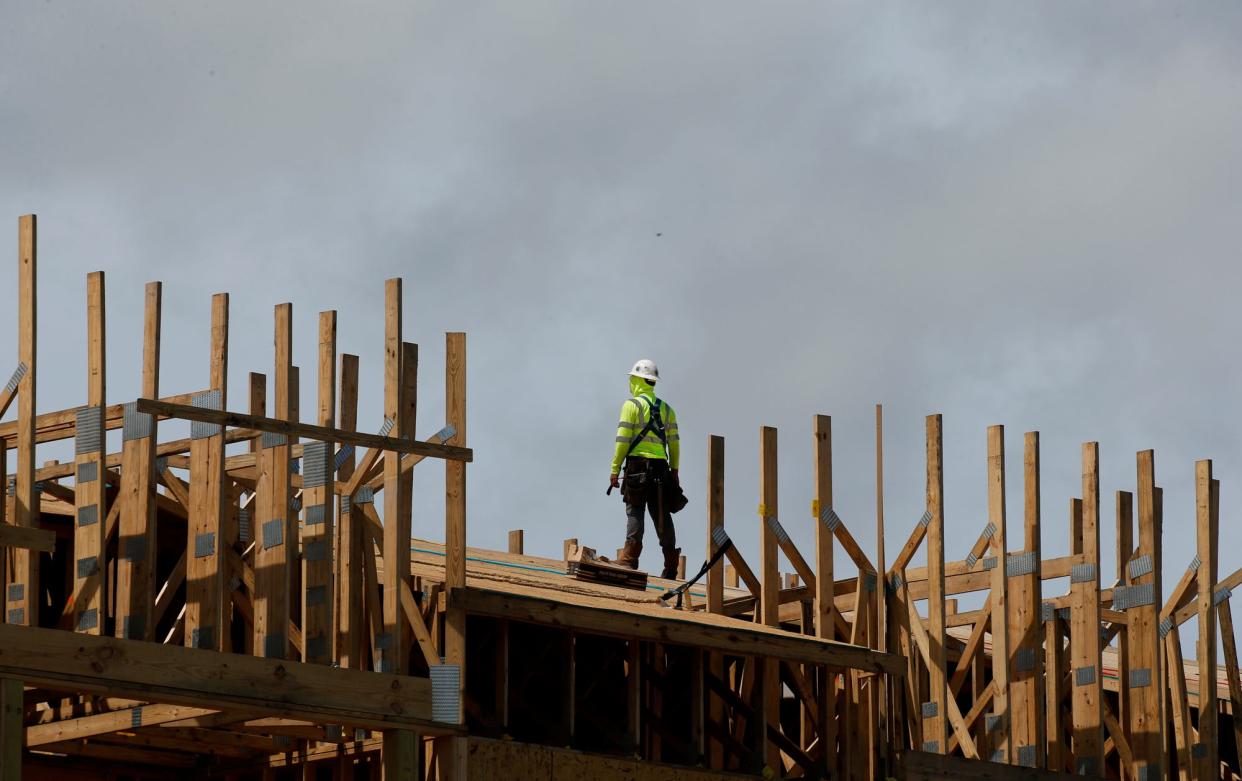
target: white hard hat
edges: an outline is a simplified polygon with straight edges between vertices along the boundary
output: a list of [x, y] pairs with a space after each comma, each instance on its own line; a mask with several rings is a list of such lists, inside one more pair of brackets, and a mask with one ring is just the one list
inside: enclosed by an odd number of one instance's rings
[[655, 363], [648, 359], [641, 359], [634, 364], [628, 375], [655, 382], [659, 380], [659, 374], [658, 369]]

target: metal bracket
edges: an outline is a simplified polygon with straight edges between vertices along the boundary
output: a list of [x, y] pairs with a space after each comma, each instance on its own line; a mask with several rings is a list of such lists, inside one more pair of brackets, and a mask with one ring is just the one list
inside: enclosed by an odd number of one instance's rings
[[1194, 571], [1198, 569], [1202, 564], [1200, 556], [1196, 554], [1187, 567], [1187, 570]]
[[460, 693], [461, 669], [459, 665], [440, 664], [431, 666], [429, 670], [432, 688], [432, 721], [459, 725], [461, 705]]
[[330, 471], [328, 465], [331, 452], [330, 444], [326, 442], [309, 442], [303, 445], [303, 489], [325, 485], [328, 481]]
[[1154, 584], [1146, 583], [1125, 587], [1114, 588], [1113, 609], [1118, 610], [1126, 610], [1136, 607], [1154, 604]]
[[996, 568], [998, 564], [998, 558], [995, 556], [987, 556], [982, 559], [983, 570], [988, 571]]
[[1097, 580], [1097, 571], [1095, 563], [1084, 563], [1075, 565], [1071, 568], [1071, 583], [1094, 582]]
[[99, 559], [96, 555], [79, 559], [76, 562], [77, 579], [82, 579], [94, 576], [99, 572]]
[[929, 511], [925, 511], [921, 517], [918, 523], [919, 527], [927, 528], [932, 520], [932, 515]]
[[304, 549], [304, 561], [326, 561], [328, 557], [327, 539], [314, 539], [306, 542]]
[[934, 702], [924, 702], [921, 706], [921, 714], [924, 719], [931, 718], [935, 718], [938, 714], [938, 703]]
[[1019, 746], [1017, 750], [1017, 755], [1018, 765], [1031, 768], [1035, 767], [1037, 762], [1037, 747], [1034, 745], [1027, 745], [1023, 746]]
[[85, 631], [93, 629], [98, 626], [98, 609], [92, 608], [82, 612], [78, 617], [77, 632]]
[[1035, 649], [1031, 648], [1020, 648], [1016, 650], [1015, 659], [1015, 667], [1017, 671], [1023, 672], [1035, 669], [1037, 665], [1037, 654]]
[[1147, 555], [1143, 555], [1130, 561], [1128, 565], [1128, 571], [1131, 579], [1153, 572], [1153, 561], [1151, 556]]
[[288, 444], [288, 438], [283, 434], [268, 432], [263, 432], [260, 437], [260, 448], [265, 449], [286, 445]]
[[1084, 686], [1094, 684], [1097, 679], [1095, 666], [1075, 667], [1075, 685], [1080, 686]]
[[263, 544], [264, 550], [283, 545], [284, 541], [284, 519], [274, 519], [264, 523], [262, 527]]
[[787, 533], [779, 522], [775, 516], [767, 516], [763, 519], [768, 528], [774, 535], [780, 543], [784, 544], [789, 542], [789, 537]]
[[822, 509], [819, 515], [819, 519], [827, 528], [830, 533], [835, 533], [842, 523], [838, 515], [832, 507], [829, 506]]
[[98, 505], [89, 505], [77, 509], [77, 522], [79, 527], [84, 527], [92, 525], [98, 522], [99, 518], [98, 509]]
[[8, 601], [20, 601], [24, 599], [25, 589], [25, 584], [17, 583], [8, 585], [8, 590], [7, 597]]
[[964, 561], [967, 569], [972, 569], [977, 562], [978, 558], [973, 552], [968, 555]]
[[1056, 617], [1056, 607], [1054, 603], [1050, 602], [1041, 602], [1041, 620], [1045, 622], [1054, 620]]
[[718, 526], [713, 529], [711, 535], [713, 543], [717, 549], [724, 547], [730, 544], [730, 538], [723, 526]]
[[435, 435], [435, 439], [442, 445], [446, 444], [451, 439], [456, 435], [457, 431], [456, 427], [450, 424], [445, 426]]
[[355, 447], [351, 444], [345, 444], [335, 453], [333, 464], [333, 472], [339, 471], [344, 464], [355, 454]]
[[89, 461], [77, 465], [76, 482], [80, 484], [85, 483], [92, 482], [98, 479], [98, 463], [95, 461]]
[[151, 436], [153, 427], [153, 419], [150, 414], [138, 412], [136, 406], [136, 402], [130, 402], [123, 405], [122, 409], [123, 423], [123, 430], [122, 435], [123, 441], [129, 441], [144, 438]]
[[202, 558], [212, 556], [215, 552], [215, 532], [208, 532], [195, 534], [195, 543], [194, 558]]
[[80, 456], [100, 453], [103, 448], [103, 409], [98, 406], [89, 406], [76, 409], [75, 414], [75, 455]]
[[202, 626], [192, 630], [191, 635], [191, 647], [198, 648], [212, 648], [214, 636], [214, 626]]
[[316, 504], [305, 507], [305, 525], [319, 525], [325, 523], [327, 515], [327, 505], [323, 504]]
[[131, 709], [131, 713], [130, 724], [131, 728], [138, 728], [142, 726], [142, 718], [143, 708], [139, 706]]
[[385, 417], [384, 422], [378, 432], [378, 436], [387, 437], [394, 427], [395, 425], [395, 420], [390, 418]]
[[1017, 576], [1034, 574], [1038, 572], [1039, 564], [1035, 551], [1029, 551], [1024, 553], [1014, 553], [1008, 554], [1006, 562], [1008, 576]]
[[1213, 605], [1218, 605], [1231, 597], [1231, 589], [1227, 586], [1221, 586], [1213, 592]]
[[[222, 394], [218, 388], [194, 395], [191, 399], [191, 405], [197, 408], [218, 411], [222, 409]], [[191, 421], [191, 440], [197, 440], [219, 435], [223, 432], [222, 426], [218, 424], [195, 421]]]
[[923, 742], [923, 751], [929, 753], [939, 753], [939, 742], [935, 740], [932, 740]]
[[355, 493], [353, 501], [354, 504], [365, 504], [374, 502], [374, 490], [368, 486], [361, 486]]
[[1175, 625], [1172, 617], [1168, 617], [1161, 620], [1158, 625], [1158, 633], [1160, 638], [1162, 639], [1172, 631]]
[[24, 362], [20, 362], [9, 379], [4, 388], [4, 393], [11, 393], [15, 391], [18, 385], [28, 371], [28, 365]]

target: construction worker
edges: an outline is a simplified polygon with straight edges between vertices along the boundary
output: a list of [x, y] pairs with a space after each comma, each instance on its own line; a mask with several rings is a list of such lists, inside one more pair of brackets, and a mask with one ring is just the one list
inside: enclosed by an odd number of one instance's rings
[[[644, 533], [644, 509], [651, 515], [664, 556], [662, 578], [675, 578], [680, 556], [670, 509], [680, 509], [672, 504], [681, 494], [678, 482], [678, 471], [680, 450], [677, 419], [673, 408], [655, 396], [654, 388], [660, 376], [654, 361], [643, 359], [636, 362], [629, 373], [630, 398], [623, 403], [611, 467], [610, 489], [621, 486], [626, 508], [627, 523], [625, 543], [618, 563], [637, 570]], [[621, 469], [624, 464], [624, 485], [620, 479]]]

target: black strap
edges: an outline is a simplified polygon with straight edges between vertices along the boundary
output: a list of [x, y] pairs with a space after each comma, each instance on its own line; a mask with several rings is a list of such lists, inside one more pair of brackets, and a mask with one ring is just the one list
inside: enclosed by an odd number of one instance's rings
[[[648, 404], [648, 421], [638, 435], [632, 439], [625, 455], [627, 459], [639, 443], [644, 439], [648, 432], [654, 429], [656, 434], [665, 448], [667, 457], [667, 439], [664, 427], [659, 414], [660, 400], [656, 398], [654, 404]], [[637, 399], [642, 397], [635, 397], [634, 401], [637, 405]]]
[[733, 546], [731, 538], [727, 543], [719, 547], [712, 557], [704, 563], [698, 573], [691, 579], [674, 589], [667, 591], [659, 597], [661, 601], [666, 601], [674, 597], [678, 598], [676, 608], [681, 608], [683, 594], [696, 583], [717, 563], [723, 558], [729, 548]]

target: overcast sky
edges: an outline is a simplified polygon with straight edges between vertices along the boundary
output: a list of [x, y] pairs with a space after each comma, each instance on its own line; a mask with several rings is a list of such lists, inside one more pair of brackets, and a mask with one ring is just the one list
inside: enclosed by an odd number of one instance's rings
[[[551, 2], [9, 2], [0, 31], [0, 210], [13, 243], [17, 214], [40, 214], [40, 410], [74, 407], [85, 400], [85, 273], [107, 270], [110, 402], [139, 395], [142, 283], [165, 281], [163, 393], [191, 392], [207, 385], [210, 293], [231, 292], [230, 408], [244, 409], [246, 371], [272, 371], [272, 305], [293, 301], [295, 362], [313, 374], [317, 312], [338, 309], [340, 350], [361, 355], [362, 428], [381, 425], [384, 279], [405, 278], [405, 337], [421, 344], [420, 437], [442, 427], [444, 331], [469, 332], [469, 543], [503, 549], [507, 529], [525, 528], [528, 552], [556, 555], [568, 535], [609, 552], [623, 542], [623, 507], [603, 494], [627, 368], [640, 356], [660, 363], [660, 394], [678, 409], [690, 505], [677, 520], [693, 568], [704, 550], [704, 458], [708, 434], [727, 437], [727, 525], [757, 566], [759, 427], [780, 428], [780, 518], [810, 557], [812, 414], [833, 415], [837, 509], [867, 550], [875, 550], [873, 404], [884, 403], [889, 558], [923, 512], [925, 414], [944, 413], [948, 557], [962, 559], [986, 521], [985, 426], [1006, 424], [1012, 549], [1020, 545], [1022, 432], [1042, 431], [1045, 554], [1066, 552], [1069, 497], [1080, 495], [1080, 443], [1101, 442], [1103, 578], [1113, 574], [1113, 490], [1135, 488], [1135, 451], [1153, 447], [1165, 501], [1167, 588], [1193, 555], [1194, 459], [1213, 458], [1222, 486], [1222, 575], [1242, 566], [1239, 331], [1242, 134], [1242, 7], [1235, 3], [1102, 3]], [[417, 468], [415, 534], [442, 539], [443, 467], [428, 462]], [[14, 266], [0, 276], [0, 307], [14, 323]], [[15, 339], [0, 343], [0, 374], [16, 363]], [[304, 382], [302, 410], [314, 409], [313, 382]], [[659, 566], [650, 531], [646, 567]]]

